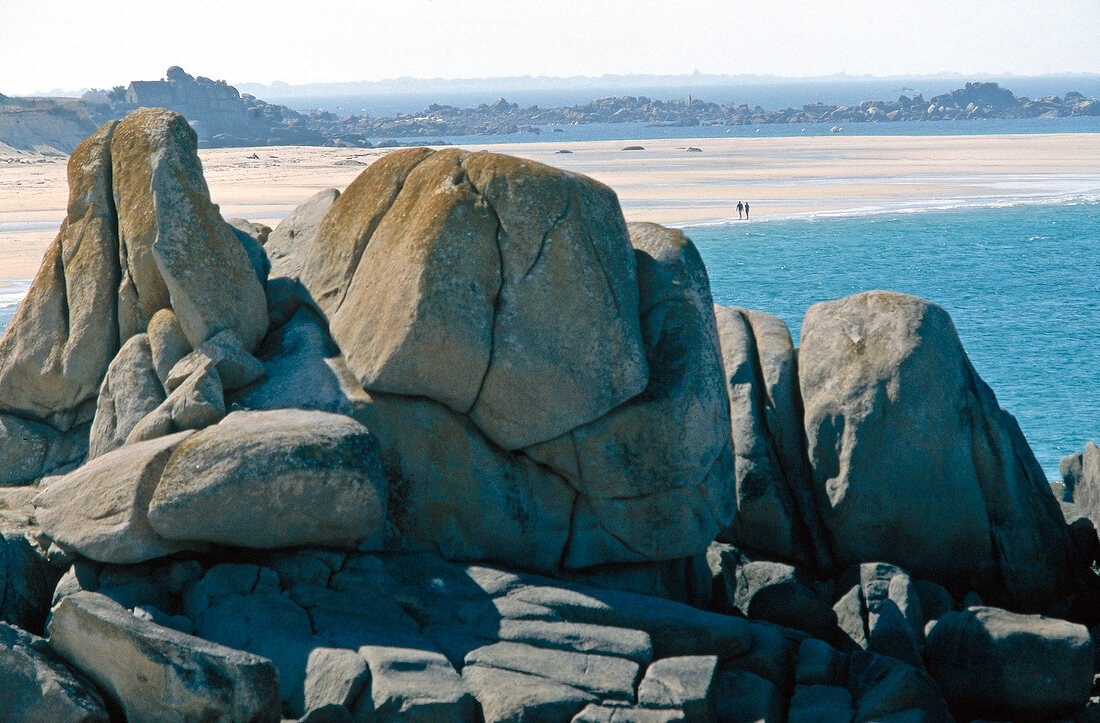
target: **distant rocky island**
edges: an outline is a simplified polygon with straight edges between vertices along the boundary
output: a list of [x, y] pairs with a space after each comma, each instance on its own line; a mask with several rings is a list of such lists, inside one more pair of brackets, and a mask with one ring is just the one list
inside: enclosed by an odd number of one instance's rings
[[640, 123], [652, 126], [697, 126], [888, 122], [1100, 116], [1100, 102], [1077, 92], [1029, 99], [991, 82], [968, 83], [962, 88], [925, 100], [921, 94], [901, 95], [895, 100], [868, 100], [849, 106], [815, 103], [775, 110], [695, 99], [657, 100], [642, 96], [604, 97], [584, 104], [555, 108], [523, 107], [503, 99], [469, 108], [432, 104], [420, 112], [381, 117], [350, 115], [340, 117], [323, 109], [302, 113], [283, 105], [268, 103], [221, 81], [192, 75], [173, 65], [161, 81], [132, 81], [128, 86], [86, 93], [82, 99], [10, 98], [0, 95], [0, 143], [18, 150], [68, 154], [103, 122], [120, 118], [140, 107], [166, 107], [186, 117], [198, 135], [200, 147], [239, 147], [269, 145], [312, 145], [371, 147], [410, 145], [400, 139], [431, 139], [443, 136], [541, 133], [544, 126], [608, 123]]

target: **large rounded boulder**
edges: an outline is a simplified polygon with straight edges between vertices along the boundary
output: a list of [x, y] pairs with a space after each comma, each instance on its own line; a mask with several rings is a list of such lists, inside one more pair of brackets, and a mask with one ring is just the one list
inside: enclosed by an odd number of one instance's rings
[[528, 161], [496, 154], [412, 149], [394, 153], [372, 165], [334, 202], [311, 245], [302, 269], [302, 282], [329, 321], [332, 334], [356, 376], [370, 390], [427, 397], [469, 417], [490, 440], [507, 450], [547, 441], [599, 417], [644, 389], [648, 376], [638, 319], [638, 294], [634, 256], [615, 194], [601, 183]]
[[873, 290], [837, 301], [816, 304], [809, 309], [803, 322], [799, 360], [799, 380], [804, 402], [804, 424], [819, 504], [839, 565], [878, 560], [893, 562], [920, 577], [977, 590], [986, 599], [1002, 600], [1021, 609], [1039, 609], [1067, 594], [1071, 555], [1067, 528], [1042, 471], [1013, 417], [1000, 407], [991, 389], [981, 380], [966, 356], [950, 317], [941, 307], [913, 296]]
[[376, 441], [363, 425], [344, 415], [302, 410], [285, 410], [266, 412], [235, 412], [183, 442], [172, 454], [149, 501], [148, 520], [154, 530], [167, 539], [217, 542], [245, 547], [270, 548], [298, 545], [353, 545], [376, 534], [386, 518], [387, 485]]

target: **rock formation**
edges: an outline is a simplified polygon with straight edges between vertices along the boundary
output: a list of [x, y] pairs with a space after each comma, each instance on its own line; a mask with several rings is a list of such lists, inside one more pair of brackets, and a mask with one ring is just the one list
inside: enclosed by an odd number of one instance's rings
[[[219, 216], [202, 180], [194, 133], [177, 114], [153, 108], [102, 128], [72, 156], [70, 214], [0, 349], [0, 481], [24, 486], [21, 530], [0, 537], [0, 708], [8, 720], [222, 721], [335, 720], [512, 721], [954, 720], [952, 715], [1069, 716], [1086, 708], [1095, 666], [1089, 625], [1097, 625], [1096, 529], [1086, 519], [1069, 530], [1016, 424], [974, 372], [943, 309], [914, 297], [875, 291], [811, 308], [797, 351], [783, 322], [758, 311], [714, 306], [703, 262], [686, 234], [651, 224], [625, 224], [613, 191], [594, 181], [505, 155], [417, 149], [395, 152], [367, 168], [350, 187], [311, 198], [274, 231]], [[1093, 445], [1064, 464], [1069, 508], [1091, 514], [1098, 458]]]

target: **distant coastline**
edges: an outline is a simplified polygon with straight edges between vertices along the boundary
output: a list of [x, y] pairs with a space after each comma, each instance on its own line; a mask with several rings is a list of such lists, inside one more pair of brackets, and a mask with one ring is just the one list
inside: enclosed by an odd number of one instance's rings
[[104, 91], [88, 91], [82, 99], [0, 97], [0, 144], [16, 151], [65, 155], [98, 126], [140, 107], [167, 107], [184, 115], [193, 124], [202, 148], [301, 145], [370, 148], [423, 144], [444, 145], [456, 137], [544, 135], [562, 128], [603, 124], [635, 124], [657, 129], [783, 125], [824, 126], [839, 133], [847, 124], [1009, 119], [1100, 118], [1100, 101], [1076, 91], [1034, 98], [1021, 97], [993, 82], [967, 82], [963, 87], [926, 99], [920, 92], [902, 93], [894, 100], [865, 100], [851, 104], [812, 102], [773, 110], [746, 103], [718, 102], [692, 97], [693, 85], [685, 85], [686, 97], [666, 100], [642, 95], [624, 95], [544, 108], [534, 104], [524, 106], [504, 99], [469, 107], [430, 102], [423, 110], [386, 115], [340, 114], [319, 108], [302, 113], [285, 105], [267, 102], [219, 80], [189, 74], [174, 65], [160, 81], [136, 81]]

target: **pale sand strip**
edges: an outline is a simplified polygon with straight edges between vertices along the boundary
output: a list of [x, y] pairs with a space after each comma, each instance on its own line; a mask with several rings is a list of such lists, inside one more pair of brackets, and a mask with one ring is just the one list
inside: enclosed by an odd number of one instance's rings
[[[1100, 194], [1100, 134], [1051, 134], [1047, 135], [741, 138], [491, 144], [490, 140], [468, 148], [510, 153], [597, 178], [617, 190], [628, 219], [680, 224], [736, 219], [736, 201], [749, 200], [755, 217], [853, 212], [877, 208], [940, 207], [1005, 199], [1052, 198], [1074, 193]], [[241, 216], [273, 225], [296, 205], [324, 187], [345, 188], [369, 163], [389, 151], [301, 147], [264, 147], [205, 150], [200, 152], [211, 191], [226, 216]], [[31, 278], [64, 213], [67, 194], [64, 159], [35, 163], [0, 163], [0, 278]], [[12, 223], [49, 222], [51, 227], [9, 232]], [[643, 145], [644, 151], [622, 151], [626, 145]], [[690, 145], [703, 152], [687, 152]]]

